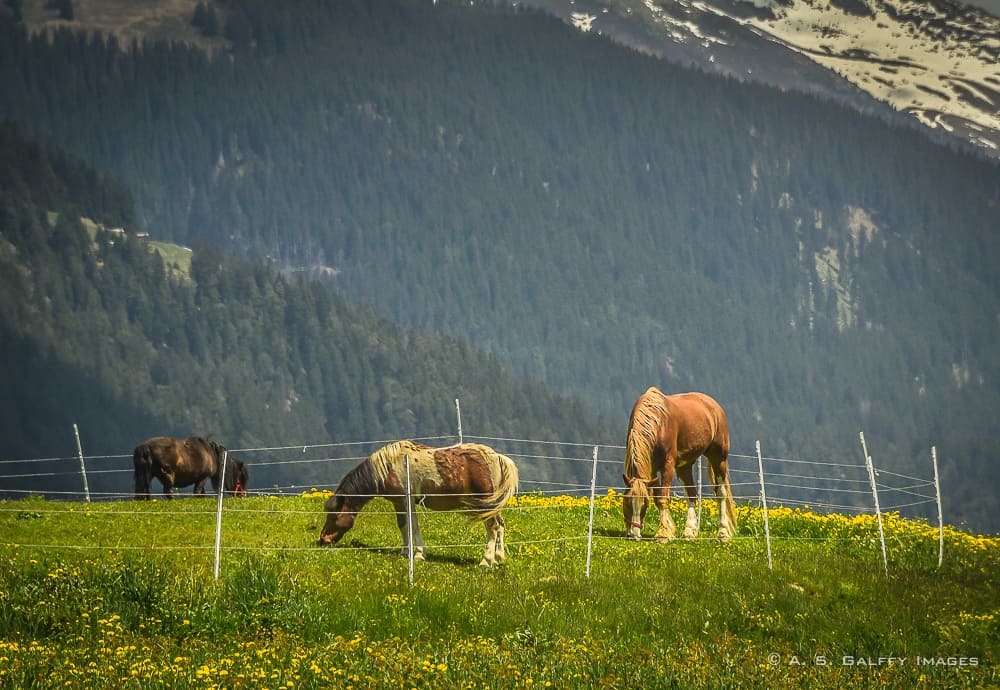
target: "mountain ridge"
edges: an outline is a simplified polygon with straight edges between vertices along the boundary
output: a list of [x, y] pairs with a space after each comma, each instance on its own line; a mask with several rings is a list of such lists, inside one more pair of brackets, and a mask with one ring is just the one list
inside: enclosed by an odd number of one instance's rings
[[[532, 7], [557, 17], [583, 31], [605, 35], [635, 50], [698, 67], [711, 72], [828, 97], [867, 113], [901, 114], [939, 140], [959, 142], [990, 158], [1000, 159], [1000, 75], [995, 68], [1000, 62], [1000, 19], [985, 10], [953, 0], [835, 0], [823, 3], [812, 0], [499, 0], [513, 7]], [[228, 17], [239, 16], [239, 3], [175, 0], [150, 8], [119, 0], [74, 0], [74, 19], [67, 20], [42, 0], [24, 2], [24, 21], [31, 31], [47, 33], [64, 29], [113, 35], [125, 46], [145, 40], [174, 40], [196, 45], [211, 55], [231, 51], [233, 43], [221, 31], [208, 36], [191, 24], [197, 7], [210, 7], [223, 27]]]
[[984, 11], [950, 0], [915, 2], [908, 0], [840, 0], [822, 3], [809, 0], [517, 0], [516, 4], [540, 8], [585, 31], [604, 34], [628, 46], [663, 57], [696, 64], [703, 70], [824, 95], [867, 112], [882, 110], [876, 103], [908, 116], [943, 139], [958, 140], [992, 158], [1000, 158], [1000, 49], [1000, 19]]

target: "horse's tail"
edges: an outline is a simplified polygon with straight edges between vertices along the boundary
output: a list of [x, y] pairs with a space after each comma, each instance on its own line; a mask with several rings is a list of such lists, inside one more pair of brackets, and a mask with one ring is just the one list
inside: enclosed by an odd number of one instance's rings
[[473, 519], [483, 521], [498, 516], [506, 504], [517, 491], [519, 482], [519, 474], [516, 464], [508, 457], [499, 453], [494, 453], [493, 459], [497, 464], [497, 468], [499, 472], [499, 480], [494, 482], [494, 492], [476, 503], [483, 511], [472, 515]]
[[[725, 509], [734, 533], [736, 532], [737, 527], [737, 523], [735, 503], [730, 483], [728, 470], [724, 478], [723, 485], [725, 496]], [[717, 481], [715, 472], [711, 462], [708, 463], [709, 469], [710, 480], [714, 488]]]
[[149, 498], [152, 476], [152, 464], [151, 449], [147, 443], [142, 443], [135, 448], [133, 454], [134, 476], [134, 494], [136, 499]]
[[[216, 493], [232, 491], [233, 477], [233, 459], [226, 447], [213, 440], [196, 437], [200, 445], [208, 451], [214, 464], [214, 468], [211, 474], [206, 477], [211, 480], [212, 486]], [[223, 466], [225, 462], [225, 475], [223, 477]], [[198, 493], [198, 483], [194, 491]], [[199, 484], [203, 487], [204, 479]]]

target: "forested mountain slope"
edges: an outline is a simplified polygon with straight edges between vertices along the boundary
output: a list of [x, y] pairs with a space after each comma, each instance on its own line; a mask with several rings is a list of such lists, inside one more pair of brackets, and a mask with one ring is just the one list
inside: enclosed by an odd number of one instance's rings
[[[514, 433], [531, 438], [615, 439], [608, 428], [598, 426], [585, 407], [530, 381], [515, 381], [492, 359], [451, 336], [426, 334], [386, 322], [367, 308], [352, 307], [313, 280], [285, 278], [266, 262], [247, 263], [206, 247], [193, 252], [189, 276], [164, 265], [161, 255], [140, 239], [110, 230], [129, 223], [134, 213], [127, 190], [71, 158], [24, 140], [14, 128], [0, 126], [0, 358], [0, 457], [5, 460], [67, 455], [72, 447], [72, 424], [78, 424], [89, 454], [122, 454], [147, 436], [203, 434], [224, 441], [230, 448], [451, 434], [455, 431], [453, 399], [461, 397], [467, 421], [480, 434]], [[83, 213], [98, 230], [89, 235], [80, 219]], [[257, 472], [256, 486], [268, 486], [267, 472]]]
[[368, 302], [402, 324], [449, 331], [495, 354], [499, 363], [589, 400], [623, 436], [628, 407], [646, 387], [708, 390], [725, 405], [732, 419], [734, 448], [747, 452], [758, 437], [769, 452], [807, 457], [858, 456], [857, 431], [866, 430], [881, 466], [909, 470], [937, 444], [956, 517], [995, 527], [997, 472], [987, 435], [998, 392], [998, 166], [930, 143], [922, 136], [820, 100], [724, 79], [633, 53], [546, 17], [486, 7], [400, 0], [275, 3], [245, 1], [215, 4], [230, 22], [240, 17], [247, 31], [216, 59], [181, 45], [118, 46], [65, 32], [45, 41], [8, 22], [0, 41], [1, 115], [123, 180], [136, 194], [140, 224], [159, 237], [189, 244], [202, 239], [228, 252], [271, 256], [281, 267], [322, 269], [331, 289], [353, 302]]

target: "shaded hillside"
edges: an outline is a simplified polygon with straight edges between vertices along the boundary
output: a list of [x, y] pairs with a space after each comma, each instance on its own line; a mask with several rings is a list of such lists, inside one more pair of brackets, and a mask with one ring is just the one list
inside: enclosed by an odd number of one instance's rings
[[67, 33], [31, 40], [9, 23], [0, 42], [1, 113], [125, 181], [135, 193], [142, 223], [171, 240], [272, 257], [281, 267], [323, 269], [328, 285], [351, 302], [367, 302], [400, 323], [466, 337], [512, 370], [587, 399], [623, 437], [629, 405], [648, 386], [711, 391], [731, 413], [735, 449], [749, 452], [758, 437], [768, 453], [810, 458], [858, 457], [857, 432], [865, 429], [880, 467], [909, 473], [926, 467], [929, 447], [937, 444], [955, 517], [995, 528], [996, 464], [983, 434], [998, 403], [998, 240], [995, 235], [1000, 179], [997, 166], [930, 144], [924, 137], [816, 99], [723, 79], [641, 56], [533, 13], [408, 1], [273, 4], [247, 1], [224, 4], [249, 25], [253, 39], [233, 44], [232, 58], [212, 60], [192, 49], [153, 43], [129, 52]]
[[[515, 381], [493, 360], [451, 336], [426, 334], [386, 322], [367, 308], [351, 307], [314, 281], [285, 279], [267, 262], [247, 263], [206, 247], [193, 252], [189, 276], [168, 270], [159, 254], [137, 237], [101, 228], [92, 240], [79, 218], [83, 212], [108, 229], [131, 217], [127, 191], [68, 157], [23, 140], [11, 126], [0, 128], [0, 297], [0, 458], [66, 456], [72, 447], [72, 423], [78, 423], [89, 454], [126, 453], [141, 439], [154, 434], [211, 435], [234, 447], [419, 436], [455, 433], [453, 399], [461, 397], [467, 421], [480, 434], [516, 433], [531, 438], [573, 437], [592, 441], [610, 434], [596, 425], [583, 406], [555, 394], [538, 383]], [[257, 475], [258, 485], [266, 485], [267, 476]]]

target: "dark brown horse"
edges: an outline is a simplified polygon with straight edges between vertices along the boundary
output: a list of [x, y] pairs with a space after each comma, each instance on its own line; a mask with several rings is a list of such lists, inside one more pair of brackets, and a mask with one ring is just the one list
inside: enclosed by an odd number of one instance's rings
[[688, 502], [684, 538], [697, 538], [699, 529], [696, 508], [697, 491], [693, 479], [693, 465], [702, 454], [708, 459], [710, 480], [719, 503], [720, 521], [718, 536], [723, 542], [731, 539], [736, 529], [735, 505], [728, 477], [727, 461], [730, 445], [728, 420], [722, 407], [711, 396], [694, 392], [667, 396], [652, 386], [636, 402], [630, 416], [623, 477], [627, 486], [623, 503], [623, 509], [627, 538], [640, 539], [646, 511], [650, 501], [650, 486], [656, 486], [655, 502], [659, 510], [660, 525], [654, 537], [659, 541], [671, 541], [676, 535], [676, 528], [669, 512], [669, 496], [675, 470], [685, 486]]
[[[470, 443], [441, 448], [433, 448], [407, 440], [389, 444], [376, 452], [349, 472], [340, 483], [335, 493], [326, 503], [327, 518], [319, 539], [319, 546], [332, 546], [352, 527], [359, 512], [371, 499], [379, 496], [388, 499], [394, 505], [403, 541], [403, 553], [408, 554], [410, 532], [407, 521], [406, 483], [406, 457], [410, 462], [411, 500], [434, 510], [467, 510], [471, 519], [484, 521], [488, 538], [485, 553], [480, 565], [489, 566], [503, 561], [505, 556], [504, 522], [500, 512], [518, 487], [518, 470], [512, 460], [485, 445]], [[424, 544], [416, 517], [411, 508], [414, 557], [423, 560]]]
[[[220, 484], [220, 473], [226, 448], [215, 442], [199, 437], [191, 437], [182, 440], [170, 437], [153, 437], [138, 445], [133, 452], [135, 498], [149, 500], [153, 477], [160, 481], [166, 498], [171, 498], [173, 489], [194, 484], [193, 494], [205, 494], [205, 481], [210, 479], [214, 490], [218, 492]], [[245, 496], [248, 482], [248, 469], [245, 463], [231, 455], [227, 455], [224, 491], [230, 495]]]

